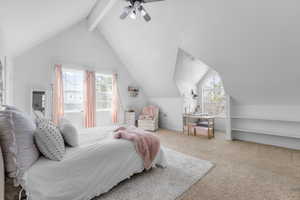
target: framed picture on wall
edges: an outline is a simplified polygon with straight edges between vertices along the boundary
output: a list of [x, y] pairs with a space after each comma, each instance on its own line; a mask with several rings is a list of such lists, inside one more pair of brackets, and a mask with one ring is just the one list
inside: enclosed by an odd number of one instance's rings
[[51, 109], [50, 111], [51, 105], [51, 94], [49, 90], [47, 89], [40, 89], [35, 88], [31, 89], [31, 109], [32, 113], [38, 114], [46, 118], [51, 118]]

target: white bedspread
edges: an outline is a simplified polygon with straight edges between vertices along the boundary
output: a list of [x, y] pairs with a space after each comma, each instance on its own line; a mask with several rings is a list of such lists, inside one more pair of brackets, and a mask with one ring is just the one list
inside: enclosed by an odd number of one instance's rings
[[[59, 162], [46, 159], [42, 157], [25, 173], [24, 180], [24, 187], [30, 200], [88, 200], [96, 196], [108, 191], [114, 186], [123, 180], [135, 174], [144, 170], [143, 161], [136, 152], [132, 142], [123, 140], [117, 140], [112, 138], [112, 128], [94, 128], [80, 131], [80, 146], [75, 148], [67, 148], [65, 156], [63, 160]], [[166, 162], [165, 157], [162, 148], [153, 163], [166, 167]]]

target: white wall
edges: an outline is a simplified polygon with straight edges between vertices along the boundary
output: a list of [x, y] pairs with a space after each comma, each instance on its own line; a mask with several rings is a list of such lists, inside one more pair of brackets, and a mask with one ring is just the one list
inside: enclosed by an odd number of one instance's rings
[[13, 59], [12, 61], [11, 57], [6, 57], [5, 60], [5, 65], [6, 63], [5, 69], [6, 77], [5, 90], [6, 88], [5, 95], [5, 103], [8, 104], [13, 104], [13, 99], [14, 81], [14, 68]]
[[171, 130], [182, 131], [182, 122], [183, 104], [183, 100], [181, 97], [177, 98], [173, 97], [175, 98], [150, 98], [149, 100], [149, 104], [157, 105], [160, 109], [160, 117], [159, 124], [161, 128], [165, 128]]
[[[87, 69], [108, 73], [117, 72], [119, 75], [119, 84], [123, 107], [126, 108], [133, 105], [139, 109], [146, 103], [146, 99], [142, 91], [137, 99], [128, 97], [127, 90], [128, 85], [137, 85], [125, 68], [123, 66], [114, 52], [99, 32], [88, 32], [86, 21], [84, 21], [76, 25], [54, 37], [27, 51], [14, 59], [14, 104], [20, 108], [27, 112], [31, 112], [31, 89], [33, 88], [42, 89], [50, 91], [54, 64], [59, 63], [79, 66], [83, 69]], [[101, 112], [97, 114], [97, 125], [110, 123], [110, 113], [106, 112]], [[66, 116], [75, 122], [80, 128], [83, 124], [82, 117], [82, 113], [66, 115]]]
[[242, 105], [235, 105], [231, 108], [232, 118], [231, 122], [232, 130], [232, 135], [233, 139], [250, 141], [253, 142], [278, 146], [296, 149], [300, 149], [300, 106], [295, 106], [291, 105], [287, 106], [271, 105], [250, 105], [246, 106]]
[[215, 130], [221, 131], [225, 133], [226, 129], [226, 118], [224, 117], [216, 117], [215, 120]]
[[194, 99], [190, 91], [194, 91], [194, 93], [198, 93], [197, 86], [198, 82], [203, 78], [209, 69], [209, 67], [199, 60], [194, 58], [190, 55], [183, 51], [184, 50], [179, 49], [178, 52], [176, 65], [175, 67], [174, 80], [180, 93], [184, 98], [184, 103], [183, 107], [186, 111], [187, 112], [194, 112], [197, 105], [197, 100]]
[[8, 54], [7, 47], [7, 42], [4, 37], [3, 35], [3, 31], [0, 26], [0, 57], [2, 64], [4, 67], [5, 79], [6, 79], [4, 84], [5, 90], [5, 103], [9, 104], [12, 103], [13, 93], [12, 94], [13, 88], [13, 64], [12, 57]]
[[[300, 50], [299, 33], [300, 2], [293, 0], [280, 1], [266, 0], [254, 0], [250, 1], [229, 0], [220, 2], [219, 0], [189, 0], [188, 2], [180, 0], [164, 1], [151, 4], [147, 4], [146, 8], [152, 16], [152, 21], [148, 24], [142, 19], [133, 20], [129, 18], [121, 21], [118, 16], [126, 3], [121, 0], [100, 23], [99, 28], [136, 79], [143, 87], [149, 97], [161, 97], [178, 96], [173, 89], [173, 81], [169, 78], [174, 71], [178, 47], [183, 49], [194, 57], [199, 59], [218, 72], [223, 79], [227, 93], [240, 103], [248, 105], [270, 104], [287, 105], [292, 104], [299, 105], [300, 99], [300, 93], [294, 91], [298, 91], [300, 69], [299, 64], [299, 54]], [[183, 8], [187, 13], [182, 13]]]
[[[179, 96], [172, 87], [173, 81], [169, 78], [174, 70], [178, 47], [183, 49], [194, 57], [200, 59], [219, 73], [223, 80], [226, 93], [234, 99], [233, 105], [241, 105], [232, 109], [232, 112], [243, 112], [246, 116], [251, 115], [253, 111], [261, 118], [274, 118], [299, 119], [300, 114], [298, 110], [300, 99], [300, 94], [298, 90], [300, 69], [299, 64], [299, 54], [300, 50], [299, 33], [300, 2], [293, 0], [280, 1], [266, 0], [262, 1], [258, 0], [247, 1], [231, 0], [224, 1], [212, 0], [189, 0], [189, 4], [181, 0], [174, 0], [170, 1], [163, 1], [147, 5], [147, 9], [152, 17], [151, 23], [146, 23], [141, 19], [133, 20], [129, 18], [125, 20], [119, 20], [118, 15], [126, 3], [120, 1], [100, 23], [99, 28], [118, 54], [128, 69], [141, 84], [149, 97], [162, 97]], [[249, 110], [244, 108], [252, 105], [258, 105]], [[182, 9], [189, 10], [187, 14], [182, 15]], [[273, 108], [275, 112], [268, 112]]]
[[[38, 1], [34, 0], [18, 1], [2, 0], [0, 3], [0, 39], [2, 34], [7, 44], [7, 56], [18, 55], [28, 49], [50, 38], [59, 32], [64, 30], [77, 23], [86, 17], [87, 17], [97, 0], [50, 0]], [[0, 41], [0, 46], [2, 45], [1, 40]]]
[[177, 86], [181, 95], [184, 95], [189, 94], [190, 96], [191, 90], [195, 90], [194, 92], [196, 92], [197, 83], [202, 79], [209, 69], [210, 68], [199, 60], [194, 58], [182, 50], [180, 48], [178, 51], [177, 60], [175, 68], [174, 79]]
[[[183, 103], [184, 101], [182, 97], [177, 97], [179, 98], [173, 97], [175, 98], [149, 98], [149, 102], [147, 103], [159, 106], [160, 110], [160, 127], [163, 128], [169, 129], [171, 130], [182, 131], [183, 125], [182, 115], [183, 113]], [[225, 118], [216, 118], [215, 121], [215, 129], [221, 131], [225, 132], [226, 126], [225, 122]]]

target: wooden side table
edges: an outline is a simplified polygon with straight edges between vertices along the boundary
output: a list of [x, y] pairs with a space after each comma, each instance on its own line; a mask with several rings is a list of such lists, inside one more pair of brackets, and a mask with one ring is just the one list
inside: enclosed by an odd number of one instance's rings
[[193, 114], [183, 114], [183, 132], [184, 134], [187, 126], [187, 132], [189, 136], [190, 134], [191, 129], [193, 131], [193, 135], [196, 136], [196, 131], [197, 127], [204, 127], [200, 125], [199, 125], [196, 123], [191, 121], [192, 119], [197, 120], [199, 120], [203, 122], [206, 122], [206, 126], [204, 126], [208, 128], [208, 138], [210, 139], [214, 137], [214, 116], [205, 115]]

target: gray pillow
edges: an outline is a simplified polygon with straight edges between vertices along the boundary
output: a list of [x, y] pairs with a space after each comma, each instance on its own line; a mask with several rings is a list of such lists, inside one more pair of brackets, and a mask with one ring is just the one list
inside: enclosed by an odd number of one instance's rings
[[35, 140], [38, 147], [41, 153], [47, 158], [51, 160], [59, 161], [62, 160], [65, 153], [65, 147], [63, 138], [58, 128], [50, 121], [44, 121], [39, 124], [38, 123], [38, 127], [35, 132]]
[[13, 127], [12, 114], [11, 112], [5, 112], [1, 111], [0, 114], [0, 145], [2, 149], [3, 156], [5, 169], [7, 175], [11, 178], [16, 178], [17, 174], [17, 148], [15, 135], [13, 131]]
[[13, 113], [12, 114], [14, 127], [14, 131], [16, 139], [17, 148], [18, 148], [17, 160], [18, 164], [18, 168], [20, 171], [20, 175], [19, 173], [18, 178], [22, 177], [24, 172], [32, 166], [38, 159], [40, 155], [38, 150], [34, 142], [34, 132], [36, 128], [34, 121], [30, 116], [23, 112], [19, 111], [9, 111]]
[[74, 126], [66, 119], [62, 118], [59, 123], [59, 128], [62, 135], [64, 139], [67, 144], [73, 147], [75, 147], [79, 145], [79, 135], [77, 130], [75, 126]]
[[[21, 111], [15, 110], [9, 110], [0, 111], [1, 119], [7, 119], [0, 123], [0, 131], [2, 136], [1, 140], [3, 144], [1, 145], [2, 147], [7, 145], [11, 152], [17, 152], [16, 159], [16, 170], [14, 174], [11, 170], [13, 165], [11, 161], [6, 162], [7, 171], [8, 175], [12, 178], [16, 178], [17, 183], [19, 183], [25, 171], [31, 167], [33, 163], [37, 161], [39, 157], [39, 152], [34, 142], [34, 133], [36, 126], [32, 118], [25, 113]], [[15, 137], [15, 144], [13, 141], [12, 137]], [[5, 138], [12, 138], [6, 141]], [[10, 165], [10, 167], [7, 166]]]

